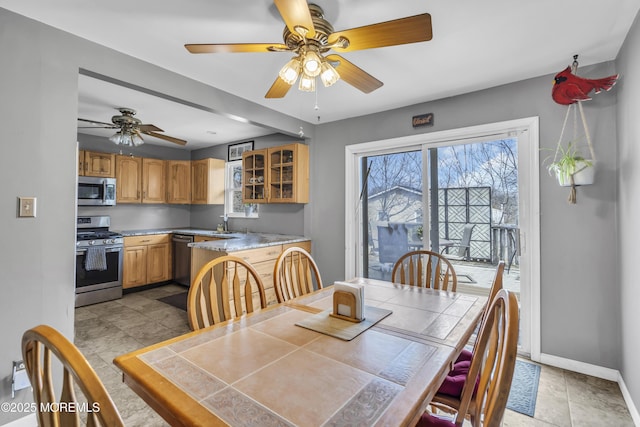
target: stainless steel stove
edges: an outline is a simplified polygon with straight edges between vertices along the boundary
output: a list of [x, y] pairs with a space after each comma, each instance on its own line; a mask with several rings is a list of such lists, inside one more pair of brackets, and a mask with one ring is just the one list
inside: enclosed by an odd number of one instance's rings
[[76, 261], [76, 297], [75, 306], [78, 307], [120, 298], [122, 295], [123, 236], [110, 230], [110, 216], [88, 216], [77, 218]]

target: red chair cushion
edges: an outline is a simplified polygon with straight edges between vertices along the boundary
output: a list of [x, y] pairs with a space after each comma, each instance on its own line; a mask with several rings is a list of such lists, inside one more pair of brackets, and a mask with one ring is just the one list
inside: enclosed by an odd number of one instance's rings
[[456, 360], [454, 364], [459, 362], [466, 361], [471, 361], [473, 354], [471, 351], [464, 349], [463, 349]]
[[459, 398], [461, 395], [470, 366], [470, 360], [468, 361], [462, 361], [454, 364], [454, 368], [450, 371], [438, 390], [438, 393]]
[[455, 424], [451, 421], [434, 416], [432, 414], [425, 412], [421, 417], [415, 427], [455, 427]]

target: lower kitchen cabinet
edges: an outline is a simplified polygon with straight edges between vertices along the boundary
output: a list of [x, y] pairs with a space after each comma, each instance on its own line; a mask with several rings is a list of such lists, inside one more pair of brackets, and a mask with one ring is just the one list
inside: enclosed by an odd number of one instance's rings
[[[267, 301], [267, 305], [277, 304], [277, 298], [273, 281], [273, 272], [277, 259], [282, 252], [290, 247], [300, 247], [311, 253], [311, 241], [304, 241], [288, 244], [273, 245], [261, 248], [230, 252], [216, 251], [212, 251], [204, 249], [192, 248], [192, 277], [196, 276], [201, 267], [209, 261], [220, 256], [231, 255], [241, 258], [253, 266], [258, 273], [264, 286]], [[256, 291], [253, 296], [254, 303], [254, 307], [260, 307], [259, 299], [259, 295]], [[241, 287], [245, 280], [241, 278]], [[233, 296], [231, 289], [229, 295]]]
[[166, 281], [171, 279], [171, 240], [169, 234], [161, 234], [157, 235], [133, 236], [124, 238], [123, 288], [125, 289], [155, 283]]

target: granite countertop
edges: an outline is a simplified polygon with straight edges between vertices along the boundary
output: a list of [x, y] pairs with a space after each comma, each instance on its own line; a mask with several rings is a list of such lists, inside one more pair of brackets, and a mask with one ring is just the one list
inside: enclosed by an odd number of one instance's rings
[[216, 237], [220, 239], [206, 242], [191, 243], [187, 246], [194, 248], [216, 251], [231, 252], [277, 245], [301, 242], [310, 240], [309, 238], [302, 236], [267, 233], [217, 232], [216, 230], [201, 229], [186, 227], [180, 227], [176, 228], [143, 229], [133, 230], [120, 230], [119, 232], [126, 237], [159, 234], [181, 234], [197, 236]]

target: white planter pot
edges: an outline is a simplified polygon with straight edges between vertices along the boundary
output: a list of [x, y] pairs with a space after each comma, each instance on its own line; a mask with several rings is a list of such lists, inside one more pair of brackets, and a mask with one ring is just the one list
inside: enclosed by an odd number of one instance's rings
[[[588, 165], [585, 161], [576, 161], [576, 171], [573, 172], [573, 184], [577, 186], [588, 185], [593, 184], [595, 173], [595, 161], [589, 161], [592, 165]], [[556, 176], [560, 186], [568, 187], [572, 185], [571, 180], [571, 174], [567, 171], [556, 170]]]

